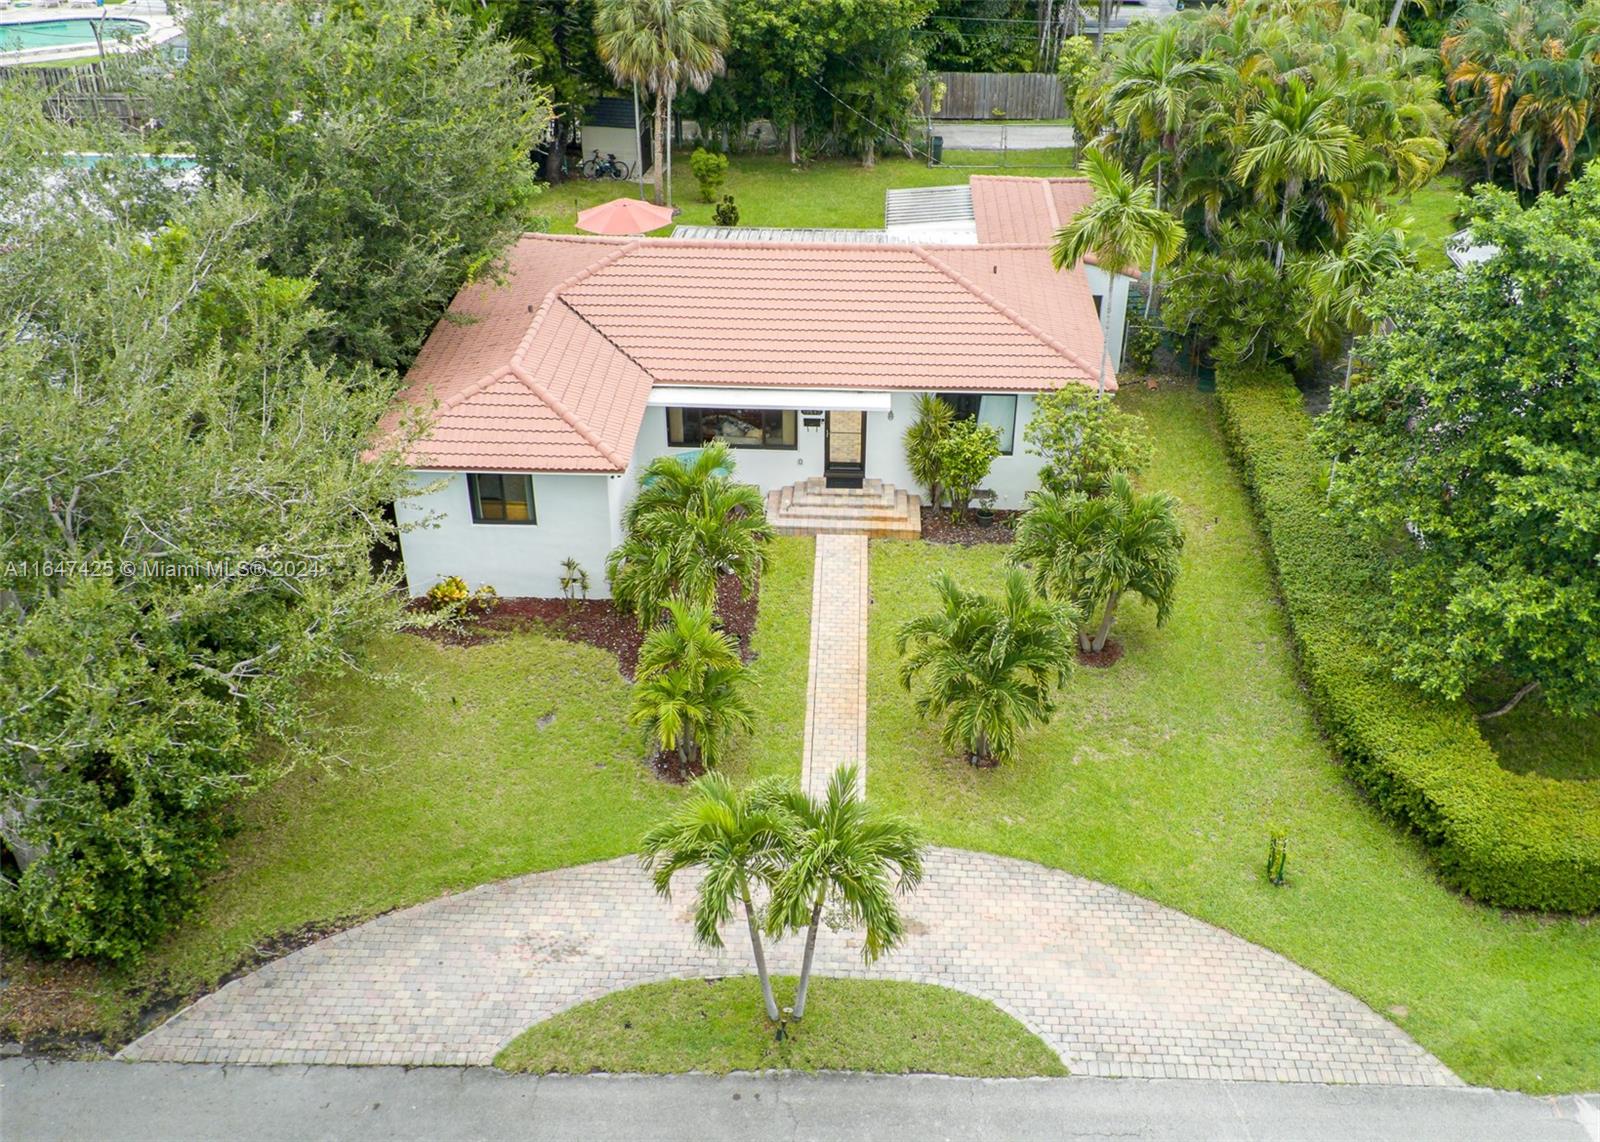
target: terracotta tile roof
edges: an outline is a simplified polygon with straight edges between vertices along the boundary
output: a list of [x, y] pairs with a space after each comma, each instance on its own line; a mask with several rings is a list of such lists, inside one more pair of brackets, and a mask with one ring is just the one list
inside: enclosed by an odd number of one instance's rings
[[1086, 178], [1045, 178], [1006, 176], [972, 176], [970, 182], [979, 242], [983, 244], [1049, 245], [1056, 232], [1092, 201], [1093, 192]]
[[511, 250], [506, 281], [463, 289], [420, 353], [384, 426], [392, 431], [406, 406], [438, 403], [429, 437], [412, 451], [411, 463], [435, 469], [620, 472], [627, 467], [652, 384], [927, 390], [1037, 391], [1096, 381], [1102, 338], [1082, 271], [1056, 274], [1042, 248], [936, 247], [624, 240], [527, 235]]

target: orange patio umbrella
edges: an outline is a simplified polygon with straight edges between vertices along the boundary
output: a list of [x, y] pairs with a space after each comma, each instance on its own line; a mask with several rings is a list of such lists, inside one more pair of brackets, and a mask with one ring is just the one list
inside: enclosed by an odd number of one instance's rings
[[578, 228], [595, 234], [610, 235], [641, 234], [670, 225], [675, 213], [671, 207], [653, 205], [640, 199], [620, 198], [580, 212], [577, 219]]

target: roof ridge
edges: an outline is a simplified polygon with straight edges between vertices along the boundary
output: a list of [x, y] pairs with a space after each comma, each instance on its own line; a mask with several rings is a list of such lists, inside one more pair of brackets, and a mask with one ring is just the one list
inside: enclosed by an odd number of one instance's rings
[[1053, 235], [1062, 228], [1061, 221], [1049, 180], [1042, 177], [1038, 180], [1038, 188], [1045, 201], [1047, 213], [1050, 223], [1050, 230]]
[[612, 463], [620, 470], [626, 470], [627, 462], [620, 452], [606, 443], [545, 387], [537, 382], [519, 360], [513, 362], [508, 369], [528, 390], [571, 428], [602, 457]]
[[[1084, 370], [1087, 379], [1093, 380], [1096, 374], [1096, 367], [1087, 363], [1073, 350], [1057, 338], [1036, 326], [1017, 311], [991, 295], [976, 283], [954, 268], [941, 261], [922, 246], [910, 246], [922, 259], [1012, 322], [1031, 334], [1048, 347]], [[1102, 339], [1105, 333], [1101, 330]]]

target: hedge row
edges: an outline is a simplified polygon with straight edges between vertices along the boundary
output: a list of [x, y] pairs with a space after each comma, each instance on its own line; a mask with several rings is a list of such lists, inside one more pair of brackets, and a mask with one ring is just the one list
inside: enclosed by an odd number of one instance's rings
[[1267, 370], [1219, 370], [1218, 389], [1227, 437], [1256, 501], [1268, 536], [1305, 678], [1321, 718], [1356, 777], [1385, 810], [1413, 827], [1429, 842], [1445, 879], [1484, 904], [1585, 913], [1600, 909], [1600, 782], [1562, 781], [1503, 770], [1466, 705], [1436, 699], [1394, 679], [1385, 653], [1373, 640], [1352, 600], [1370, 597], [1381, 570], [1374, 555], [1352, 540], [1327, 513], [1323, 462], [1308, 441], [1309, 424], [1298, 394], [1283, 372]]

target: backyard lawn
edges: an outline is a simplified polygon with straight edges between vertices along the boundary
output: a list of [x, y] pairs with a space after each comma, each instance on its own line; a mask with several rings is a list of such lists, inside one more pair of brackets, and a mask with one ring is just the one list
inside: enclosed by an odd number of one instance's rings
[[1398, 217], [1410, 216], [1414, 223], [1408, 231], [1418, 242], [1417, 254], [1419, 266], [1424, 269], [1444, 269], [1451, 265], [1445, 252], [1445, 240], [1461, 227], [1454, 219], [1461, 190], [1460, 180], [1452, 175], [1440, 174], [1427, 185], [1406, 198], [1396, 200], [1392, 205], [1392, 211]]
[[[921, 821], [938, 842], [1026, 858], [1109, 882], [1208, 920], [1290, 957], [1384, 1012], [1469, 1081], [1532, 1090], [1593, 1090], [1600, 1079], [1600, 923], [1506, 915], [1474, 905], [1440, 885], [1419, 845], [1377, 814], [1331, 760], [1296, 681], [1285, 624], [1246, 497], [1226, 458], [1210, 398], [1179, 387], [1152, 394], [1130, 386], [1117, 398], [1150, 420], [1159, 454], [1142, 482], [1180, 495], [1188, 541], [1176, 607], [1168, 627], [1156, 631], [1150, 610], [1125, 602], [1114, 633], [1128, 653], [1109, 670], [1079, 669], [1065, 692], [1055, 724], [1026, 738], [1018, 761], [982, 772], [942, 754], [935, 727], [920, 722], [895, 677], [894, 631], [901, 621], [930, 608], [930, 575], [943, 566], [969, 585], [994, 585], [1000, 576], [1001, 548], [945, 548], [886, 540], [873, 544], [868, 733], [870, 796]], [[1262, 880], [1269, 826], [1289, 829], [1288, 886], [1274, 890]]]
[[[1065, 149], [1017, 152], [946, 152], [944, 165], [930, 168], [925, 161], [886, 156], [869, 172], [850, 159], [820, 159], [800, 167], [791, 166], [786, 157], [774, 155], [733, 155], [723, 192], [734, 196], [740, 210], [740, 226], [874, 228], [882, 227], [885, 189], [966, 183], [972, 174], [1013, 174], [1043, 177], [1071, 174], [1071, 152]], [[573, 233], [578, 211], [620, 197], [638, 197], [637, 179], [625, 182], [572, 180], [550, 187], [534, 204], [535, 213], [547, 218], [551, 233]], [[713, 206], [702, 201], [689, 165], [689, 152], [680, 150], [673, 164], [674, 203], [682, 209], [676, 225], [712, 225]], [[671, 228], [663, 228], [656, 236], [669, 236]]]
[[[534, 1073], [638, 1072], [651, 1073], [758, 1071], [771, 1069], [820, 1070], [868, 1070], [881, 1073], [929, 1073], [985, 1077], [1023, 1077], [1067, 1074], [1057, 1055], [1022, 1024], [986, 1000], [934, 985], [891, 981], [814, 978], [804, 1018], [781, 1043], [765, 1017], [759, 985], [753, 975], [714, 980], [673, 980], [634, 987], [578, 1006], [533, 1026], [501, 1051], [495, 1065], [511, 1071]], [[796, 979], [779, 976], [773, 982], [780, 1007], [792, 1002]]]

